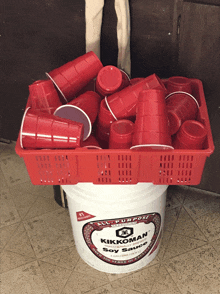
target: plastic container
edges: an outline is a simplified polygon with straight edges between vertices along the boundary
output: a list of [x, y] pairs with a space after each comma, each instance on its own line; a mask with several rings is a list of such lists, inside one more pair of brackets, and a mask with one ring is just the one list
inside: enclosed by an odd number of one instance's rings
[[[207, 137], [204, 144], [203, 150], [178, 149], [170, 150], [152, 151], [120, 149], [120, 150], [111, 149], [91, 150], [84, 148], [79, 148], [71, 150], [43, 150], [28, 150], [22, 149], [18, 140], [15, 149], [18, 155], [24, 159], [32, 183], [36, 185], [71, 185], [80, 182], [90, 182], [96, 184], [135, 184], [139, 182], [151, 182], [155, 184], [178, 185], [198, 185], [200, 182], [206, 159], [214, 152], [214, 147], [206, 103], [202, 83], [199, 79], [191, 79], [192, 94], [197, 100], [199, 104], [199, 108], [197, 120], [204, 124], [207, 131]], [[164, 83], [166, 86], [166, 79]]]
[[91, 183], [80, 183], [76, 185], [66, 185], [62, 187], [66, 193], [68, 205], [76, 248], [81, 258], [90, 266], [100, 271], [110, 273], [126, 273], [137, 270], [145, 266], [155, 258], [159, 249], [163, 229], [167, 187], [169, 186], [163, 185], [154, 185], [151, 183], [140, 183], [136, 185], [94, 185]]

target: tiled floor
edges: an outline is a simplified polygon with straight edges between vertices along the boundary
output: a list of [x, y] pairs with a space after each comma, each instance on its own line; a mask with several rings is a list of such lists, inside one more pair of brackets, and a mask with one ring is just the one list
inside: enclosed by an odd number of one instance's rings
[[61, 207], [55, 202], [52, 186], [33, 186], [30, 182], [24, 163], [14, 152], [14, 143], [9, 145], [1, 143], [0, 148], [1, 222], [0, 229], [0, 252], [1, 256], [0, 267], [0, 294], [79, 294], [83, 293], [92, 294], [138, 294], [142, 293], [157, 294], [161, 293], [166, 294], [215, 294], [220, 292], [220, 198], [215, 194], [208, 195], [200, 190], [186, 187], [170, 186], [168, 190], [164, 233], [160, 250], [157, 256], [148, 266], [132, 273], [116, 275], [103, 273], [93, 269], [83, 262], [76, 250], [73, 238], [68, 210]]

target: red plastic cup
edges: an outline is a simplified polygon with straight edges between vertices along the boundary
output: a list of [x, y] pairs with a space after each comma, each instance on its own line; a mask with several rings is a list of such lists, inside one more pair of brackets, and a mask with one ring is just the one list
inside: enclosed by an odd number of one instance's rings
[[179, 129], [182, 123], [187, 120], [192, 120], [196, 119], [199, 107], [199, 105], [196, 99], [190, 94], [186, 92], [173, 92], [166, 97], [166, 104], [169, 123], [169, 126], [171, 135], [175, 134]]
[[99, 143], [102, 147], [103, 148], [108, 148], [109, 144], [110, 126], [115, 120], [111, 113], [108, 109], [105, 102], [105, 99], [103, 99], [100, 104], [96, 128], [96, 137]]
[[144, 132], [134, 132], [133, 138], [132, 141], [132, 145], [131, 149], [140, 150], [152, 150], [150, 149], [157, 150], [172, 150], [174, 149], [171, 143], [170, 135], [166, 133], [158, 132], [148, 130], [150, 131]]
[[165, 98], [165, 92], [159, 89], [151, 89], [149, 90], [145, 90], [141, 91], [138, 98], [138, 102], [136, 108], [136, 117], [153, 115], [153, 116], [157, 115], [158, 116], [163, 115], [163, 117], [166, 111]]
[[129, 86], [118, 92], [105, 98], [108, 109], [109, 109], [116, 120], [118, 119], [129, 118], [134, 117], [136, 114], [136, 107], [138, 99], [139, 94], [142, 90], [147, 89], [159, 89], [165, 92], [166, 94], [166, 89], [164, 85], [157, 75], [155, 74], [154, 74], [137, 83], [131, 86]]
[[168, 120], [167, 116], [165, 100], [165, 94], [163, 90], [155, 89], [151, 89], [149, 90], [144, 90], [139, 94], [134, 132], [132, 142], [132, 149], [138, 149], [142, 148], [149, 149], [174, 149], [171, 145], [171, 136], [169, 132]]
[[84, 140], [86, 140], [90, 135], [92, 130], [92, 126], [96, 119], [98, 112], [101, 97], [96, 93], [92, 91], [87, 91], [67, 104], [63, 105], [56, 109], [54, 113], [56, 116], [72, 120], [78, 122], [82, 123], [84, 126]]
[[100, 70], [103, 66], [101, 62], [94, 52], [91, 51], [69, 62], [58, 68], [53, 70], [46, 74], [53, 82], [66, 101], [67, 102], [73, 99], [77, 93], [85, 87], [91, 80], [95, 78]]
[[119, 120], [112, 123], [110, 129], [109, 148], [112, 149], [130, 149], [130, 148], [132, 145], [132, 137], [134, 129], [134, 123], [129, 120]]
[[168, 93], [170, 93], [180, 91], [186, 92], [190, 94], [192, 94], [191, 80], [186, 77], [178, 76], [172, 76], [174, 77], [170, 77], [167, 82], [167, 85], [166, 85]]
[[90, 135], [89, 138], [82, 142], [81, 147], [89, 149], [102, 149], [99, 144], [95, 137], [92, 135]]
[[167, 116], [159, 115], [153, 115], [155, 116], [149, 115], [145, 115], [147, 116], [138, 117], [136, 118], [135, 123], [135, 131], [138, 132], [153, 131], [159, 132], [166, 133], [170, 134], [169, 131], [168, 121]]
[[207, 136], [207, 131], [204, 125], [198, 121], [194, 120], [186, 120], [181, 126], [175, 137], [173, 144], [174, 148], [177, 149], [194, 149], [198, 150], [199, 149], [203, 149], [204, 143]]
[[122, 71], [116, 67], [111, 65], [110, 65], [103, 67], [99, 72], [96, 79], [96, 90], [100, 95], [104, 96], [108, 96], [116, 92], [121, 90], [127, 86], [130, 85], [130, 80], [126, 73]]
[[25, 112], [22, 121], [20, 133], [20, 144], [22, 148], [40, 149], [44, 148], [48, 149], [63, 148], [73, 148], [80, 147], [83, 137], [83, 124], [69, 120], [60, 118], [53, 115], [34, 110], [29, 107]]
[[146, 78], [142, 77], [140, 78], [134, 78], [130, 80], [130, 84], [133, 85], [134, 85], [144, 80]]
[[56, 109], [57, 108], [62, 105], [61, 100], [60, 102], [59, 96], [51, 80], [39, 80], [32, 83], [34, 84], [29, 85], [29, 91], [30, 95], [29, 95], [31, 103], [33, 109], [39, 110], [46, 113], [53, 114]]

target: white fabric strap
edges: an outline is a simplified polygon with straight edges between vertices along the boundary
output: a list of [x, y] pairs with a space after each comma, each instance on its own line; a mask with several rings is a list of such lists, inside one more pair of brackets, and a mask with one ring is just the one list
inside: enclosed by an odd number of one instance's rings
[[93, 51], [99, 58], [100, 60], [100, 38], [101, 32], [102, 18], [103, 12], [104, 0], [85, 0], [85, 9], [86, 29], [86, 52]]
[[[118, 50], [118, 57], [117, 64], [118, 68], [123, 69], [129, 76], [131, 71], [130, 48], [130, 19], [129, 0], [115, 0], [115, 9], [117, 17], [117, 28]], [[104, 0], [85, 0], [85, 7], [86, 29], [86, 52], [93, 51], [100, 59], [100, 39], [101, 31]]]
[[123, 70], [129, 75], [130, 75], [131, 68], [130, 53], [130, 16], [129, 1], [127, 0], [115, 0], [115, 9], [117, 16], [117, 28], [118, 50], [118, 54], [117, 67]]

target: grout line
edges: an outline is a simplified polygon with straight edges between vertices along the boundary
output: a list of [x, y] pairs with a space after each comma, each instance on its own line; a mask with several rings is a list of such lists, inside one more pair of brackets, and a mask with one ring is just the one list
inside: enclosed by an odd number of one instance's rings
[[45, 283], [47, 287], [49, 293], [52, 294], [49, 287], [47, 283], [47, 280], [46, 280], [44, 275], [41, 269], [41, 267], [39, 263], [39, 260], [37, 260], [38, 267], [41, 273]]
[[195, 250], [196, 250], [205, 246], [207, 246], [207, 244], [203, 244], [203, 245], [197, 247], [193, 249], [191, 249], [187, 251], [186, 251], [183, 253], [181, 253], [175, 256], [168, 258], [170, 259], [164, 260], [163, 264], [166, 265], [166, 263], [170, 260], [174, 259], [185, 254], [192, 252]]
[[[193, 218], [188, 212], [183, 204], [183, 208], [185, 212], [186, 212], [188, 216], [195, 225], [202, 235], [205, 237], [206, 241], [208, 241], [208, 239], [205, 235], [201, 230], [194, 219]], [[198, 238], [193, 238], [196, 239]], [[198, 240], [200, 240], [199, 238]]]
[[[29, 261], [23, 264], [9, 270], [1, 272], [1, 274], [0, 275], [4, 273], [8, 273], [9, 272], [17, 269], [22, 267], [23, 266], [27, 265], [36, 261], [37, 263], [37, 260], [35, 259], [31, 260], [33, 261]], [[23, 255], [17, 253], [18, 255], [23, 256]], [[13, 251], [12, 253], [14, 253]]]

